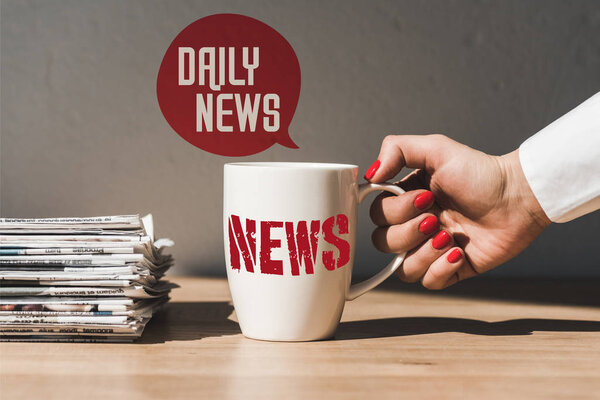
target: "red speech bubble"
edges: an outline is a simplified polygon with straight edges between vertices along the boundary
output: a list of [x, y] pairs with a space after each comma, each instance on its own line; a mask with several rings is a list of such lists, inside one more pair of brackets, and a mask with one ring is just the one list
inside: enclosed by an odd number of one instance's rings
[[272, 28], [256, 19], [236, 14], [217, 14], [202, 18], [189, 25], [177, 35], [166, 52], [160, 67], [157, 80], [157, 93], [160, 109], [171, 127], [184, 139], [195, 146], [211, 153], [228, 156], [245, 156], [258, 153], [277, 143], [290, 148], [299, 148], [289, 136], [289, 127], [298, 102], [301, 80], [300, 68], [295, 52], [285, 38]]

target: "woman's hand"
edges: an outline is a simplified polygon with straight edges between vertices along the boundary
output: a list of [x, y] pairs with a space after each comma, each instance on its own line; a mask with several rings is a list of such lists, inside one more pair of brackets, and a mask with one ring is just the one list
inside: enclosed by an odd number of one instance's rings
[[397, 275], [404, 281], [411, 282], [421, 281], [424, 286], [431, 289], [442, 289], [459, 281], [489, 270], [514, 257], [526, 248], [550, 223], [531, 190], [521, 169], [517, 150], [504, 156], [491, 156], [461, 144], [441, 135], [412, 136], [400, 135], [385, 137], [378, 159], [364, 176], [368, 180], [377, 184], [392, 179], [404, 166], [417, 169], [398, 184], [408, 192], [400, 196], [378, 195], [371, 207], [371, 218], [378, 227], [373, 233], [373, 242], [379, 250], [392, 253], [409, 252]]

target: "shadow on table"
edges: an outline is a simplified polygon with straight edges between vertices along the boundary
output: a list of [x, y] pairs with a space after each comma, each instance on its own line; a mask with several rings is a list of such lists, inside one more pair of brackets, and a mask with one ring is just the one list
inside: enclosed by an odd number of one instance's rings
[[600, 279], [596, 278], [578, 279], [506, 278], [488, 278], [484, 276], [466, 280], [441, 291], [430, 291], [417, 284], [410, 284], [402, 282], [394, 276], [387, 280], [375, 290], [409, 293], [421, 293], [433, 297], [453, 297], [492, 300], [498, 300], [508, 302], [523, 302], [539, 304], [551, 304], [600, 307], [600, 297], [598, 293], [600, 286]]
[[[529, 335], [535, 331], [574, 332], [600, 332], [600, 322], [583, 320], [537, 319], [518, 319], [496, 322], [489, 322], [470, 319], [437, 317], [401, 317], [347, 322], [340, 323], [335, 339], [340, 340], [392, 337], [448, 332], [459, 332], [476, 335], [496, 336], [505, 335]], [[476, 279], [466, 281], [440, 292], [429, 291], [417, 285], [405, 284], [396, 279], [389, 280], [375, 290], [396, 292], [422, 293], [428, 296], [455, 297], [549, 304], [600, 306], [600, 296], [596, 296], [600, 281], [594, 279], [588, 280], [572, 280]], [[137, 343], [146, 344], [194, 340], [210, 337], [233, 335], [241, 333], [237, 323], [229, 319], [234, 307], [228, 302], [170, 302], [163, 311], [156, 314], [148, 324], [142, 337]]]
[[335, 340], [345, 340], [404, 336], [451, 332], [457, 332], [475, 335], [491, 336], [518, 335], [529, 335], [536, 331], [559, 332], [600, 332], [600, 321], [548, 319], [518, 319], [495, 322], [487, 322], [478, 320], [458, 318], [430, 317], [402, 317], [400, 318], [390, 318], [343, 322], [340, 325], [335, 336]]
[[162, 343], [170, 341], [184, 341], [195, 340], [210, 337], [217, 337], [236, 334], [240, 333], [239, 325], [228, 318], [233, 311], [233, 306], [228, 302], [169, 302], [164, 309], [155, 315], [147, 325], [141, 339], [135, 343], [142, 344]]

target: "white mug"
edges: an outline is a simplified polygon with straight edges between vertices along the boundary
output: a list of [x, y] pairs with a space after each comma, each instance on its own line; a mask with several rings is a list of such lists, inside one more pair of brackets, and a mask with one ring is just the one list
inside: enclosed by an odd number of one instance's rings
[[358, 184], [358, 167], [354, 165], [318, 163], [242, 162], [226, 164], [224, 168], [224, 233], [225, 255], [228, 281], [237, 317], [243, 334], [249, 338], [274, 341], [306, 341], [332, 338], [340, 321], [345, 301], [354, 299], [381, 283], [401, 265], [406, 254], [399, 254], [382, 270], [370, 279], [351, 286], [351, 279], [356, 241], [357, 207], [368, 193], [379, 190], [400, 194], [405, 192], [394, 184]]

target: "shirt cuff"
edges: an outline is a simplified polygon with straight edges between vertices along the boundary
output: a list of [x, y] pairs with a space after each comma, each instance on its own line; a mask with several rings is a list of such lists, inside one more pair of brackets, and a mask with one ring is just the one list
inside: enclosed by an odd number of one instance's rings
[[600, 208], [600, 94], [597, 94], [570, 112], [525, 141], [519, 148], [519, 156], [522, 169], [529, 184], [541, 207], [552, 222], [566, 222]]

